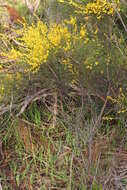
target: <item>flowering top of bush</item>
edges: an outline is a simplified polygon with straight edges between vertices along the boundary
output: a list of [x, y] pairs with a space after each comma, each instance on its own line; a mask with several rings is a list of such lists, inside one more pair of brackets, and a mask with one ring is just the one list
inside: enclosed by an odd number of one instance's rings
[[88, 15], [92, 15], [90, 14], [96, 15], [97, 19], [100, 19], [104, 17], [104, 15], [113, 15], [114, 13], [115, 8], [119, 6], [119, 0], [114, 0], [114, 2], [113, 3], [108, 1], [109, 0], [94, 0], [93, 2], [89, 2], [86, 4], [79, 2], [81, 1], [77, 2], [73, 0], [63, 1], [65, 0], [58, 0], [58, 2], [63, 3], [67, 3], [75, 8], [75, 12], [81, 14]]
[[99, 20], [104, 14], [113, 15], [114, 11], [114, 9], [111, 3], [110, 3], [106, 0], [96, 0], [96, 1], [88, 3], [85, 8], [85, 14], [94, 14], [96, 15]]
[[[47, 37], [46, 35], [48, 30], [46, 25], [42, 23], [38, 22], [36, 27], [36, 25], [29, 26], [24, 28], [23, 33], [23, 35], [20, 40], [21, 40], [23, 44], [26, 48], [26, 53], [25, 51], [22, 53], [22, 59], [25, 58], [26, 63], [30, 65], [32, 69], [33, 70], [38, 69], [41, 63], [45, 63], [47, 59], [49, 51], [49, 43], [47, 43]], [[20, 58], [21, 60], [21, 57], [19, 57]], [[17, 51], [16, 49], [15, 51]]]
[[[37, 24], [33, 24], [30, 26], [26, 24], [24, 26], [22, 30], [18, 30], [16, 31], [19, 36], [19, 37], [15, 39], [18, 40], [18, 46], [11, 44], [11, 50], [4, 53], [2, 54], [5, 56], [9, 59], [17, 61], [18, 64], [26, 66], [25, 72], [26, 71], [30, 70], [35, 72], [38, 71], [41, 65], [47, 62], [49, 57], [59, 52], [60, 50], [66, 52], [71, 50], [72, 48], [72, 43], [73, 45], [78, 42], [76, 41], [83, 40], [83, 42], [88, 42], [87, 33], [84, 25], [77, 32], [77, 28], [76, 21], [73, 17], [73, 23], [72, 21], [72, 17], [69, 21], [65, 21], [67, 25], [63, 24], [52, 24], [48, 26], [44, 23], [42, 21], [38, 21]], [[70, 25], [74, 28], [73, 32], [69, 30], [68, 24], [69, 25]]]
[[47, 61], [49, 54], [50, 50], [54, 48], [59, 49], [61, 44], [62, 46], [62, 41], [66, 41], [65, 42], [63, 45], [63, 46], [65, 49], [68, 45], [70, 37], [70, 34], [67, 28], [67, 27], [60, 25], [54, 25], [50, 28], [47, 27], [47, 25], [40, 21], [36, 24], [32, 24], [31, 26], [26, 25], [25, 24], [23, 29], [16, 32], [21, 35], [20, 36], [17, 40], [21, 43], [21, 47], [19, 44], [18, 48], [13, 46], [10, 51], [2, 55], [4, 55], [8, 57], [8, 59], [15, 60], [21, 63], [21, 62], [26, 64], [30, 66], [29, 69], [33, 71], [35, 71], [39, 69], [41, 64], [47, 63], [45, 62]]

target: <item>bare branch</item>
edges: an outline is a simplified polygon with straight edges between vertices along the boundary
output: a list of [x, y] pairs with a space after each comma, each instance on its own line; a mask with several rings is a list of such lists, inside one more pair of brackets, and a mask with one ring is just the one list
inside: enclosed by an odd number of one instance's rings
[[40, 0], [36, 0], [34, 4], [34, 14], [36, 12], [39, 6], [40, 2]]
[[4, 115], [3, 114], [10, 111], [10, 107], [11, 105], [11, 111], [15, 109], [18, 110], [16, 109], [20, 108], [20, 110], [18, 114], [15, 116], [20, 116], [25, 110], [31, 102], [33, 102], [37, 100], [39, 100], [44, 97], [51, 95], [53, 95], [53, 93], [48, 91], [51, 89], [43, 89], [39, 91], [32, 95], [29, 95], [23, 99], [20, 103], [17, 102], [16, 104], [16, 102], [10, 105], [5, 105], [4, 104], [0, 106], [0, 115]]
[[30, 12], [33, 14], [34, 9], [32, 4], [28, 1], [30, 0], [25, 0], [25, 2]]
[[40, 2], [40, 0], [36, 0], [32, 5], [32, 2], [31, 4], [29, 0], [25, 0], [25, 4], [26, 4], [30, 12], [33, 14], [36, 12], [39, 6]]
[[[127, 28], [124, 22], [120, 13], [114, 4], [114, 7], [113, 7], [118, 17], [121, 22], [122, 26], [123, 25], [125, 32], [127, 32]], [[123, 0], [122, 3], [125, 3], [125, 1]], [[114, 3], [114, 1], [112, 0], [113, 5]]]

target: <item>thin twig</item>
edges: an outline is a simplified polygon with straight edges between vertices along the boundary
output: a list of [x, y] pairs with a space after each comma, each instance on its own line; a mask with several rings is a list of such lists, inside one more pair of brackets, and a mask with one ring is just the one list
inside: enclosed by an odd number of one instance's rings
[[49, 94], [45, 93], [47, 90], [48, 89], [43, 89], [34, 94], [30, 96], [26, 97], [26, 99], [25, 99], [22, 107], [21, 108], [20, 112], [16, 115], [17, 117], [21, 115], [25, 110], [29, 104], [33, 101], [35, 101], [42, 98], [43, 96], [47, 96]]
[[[125, 31], [126, 32], [127, 32], [127, 28], [125, 24], [121, 15], [120, 14], [120, 13], [114, 5], [114, 9], [117, 15], [121, 22], [121, 24], [122, 24]], [[112, 4], [113, 3], [115, 2], [112, 0]]]
[[57, 126], [56, 125], [56, 118], [58, 111], [58, 104], [57, 106], [58, 102], [57, 91], [54, 95], [54, 99], [53, 112], [53, 127]]
[[72, 180], [72, 176], [73, 170], [72, 172], [73, 168], [73, 160], [74, 156], [72, 152], [72, 154], [70, 166], [70, 175], [69, 186], [68, 190], [71, 190]]
[[1, 182], [0, 185], [0, 190], [4, 190], [2, 188]]
[[95, 123], [94, 128], [96, 128], [99, 124], [101, 120], [103, 114], [106, 106], [107, 104], [108, 98], [107, 98], [109, 94], [109, 90], [108, 90], [106, 98], [101, 110], [99, 115]]
[[[47, 92], [50, 90], [48, 89], [43, 89], [39, 91], [32, 95], [29, 95], [23, 99], [20, 103], [17, 102], [16, 104], [16, 102], [12, 104], [12, 101], [11, 104], [11, 111], [17, 108], [17, 107], [21, 108], [19, 112], [16, 116], [20, 116], [25, 110], [30, 103], [36, 101], [36, 100], [40, 100], [40, 99], [49, 95], [53, 95], [53, 93], [49, 92], [51, 93]], [[6, 105], [2, 104], [0, 107], [0, 115], [4, 115], [3, 114], [10, 111], [10, 105]]]

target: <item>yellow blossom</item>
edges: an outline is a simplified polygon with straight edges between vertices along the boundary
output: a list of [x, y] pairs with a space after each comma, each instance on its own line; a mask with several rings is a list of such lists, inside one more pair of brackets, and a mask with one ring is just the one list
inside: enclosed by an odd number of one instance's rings
[[97, 61], [96, 60], [95, 65], [98, 65], [100, 63]]
[[64, 20], [65, 23], [70, 24], [74, 26], [75, 25], [77, 21], [76, 22], [76, 18], [71, 16], [70, 20]]
[[[61, 51], [65, 53], [69, 51], [73, 51], [73, 48], [74, 50], [76, 44], [82, 43], [83, 46], [88, 40], [86, 27], [85, 26], [81, 26], [80, 28], [77, 26], [76, 19], [71, 18], [71, 19], [67, 22], [72, 24], [73, 30], [68, 27], [68, 25], [65, 25], [66, 21], [60, 24], [52, 24], [48, 27], [44, 22], [40, 21], [39, 21], [35, 24], [29, 25], [25, 24], [23, 28], [19, 31], [18, 29], [17, 32], [20, 37], [16, 38], [16, 40], [20, 42], [21, 45], [15, 47], [12, 43], [12, 47], [9, 52], [4, 53], [4, 56], [8, 57], [8, 59], [15, 60], [16, 63], [24, 69], [22, 70], [26, 73], [30, 71], [35, 72], [36, 72], [40, 69], [41, 65], [46, 64], [51, 56], [53, 56], [57, 53]], [[73, 70], [73, 66], [69, 63], [68, 68], [69, 70]]]
[[68, 50], [69, 48], [71, 36], [71, 34], [66, 26], [62, 26], [61, 24], [56, 25], [58, 24], [55, 24], [51, 26], [48, 34], [47, 37], [51, 45], [55, 46], [53, 47], [58, 47], [58, 48], [62, 47], [66, 49], [64, 50]]
[[115, 11], [116, 7], [119, 12], [119, 8], [120, 2], [119, 0], [115, 0], [112, 2], [107, 1], [109, 0], [94, 0], [87, 3], [87, 4], [74, 1], [75, 0], [67, 0], [65, 1], [61, 0], [57, 0], [61, 3], [63, 3], [63, 2], [74, 7], [75, 9], [75, 13], [85, 15], [85, 17], [86, 19], [88, 15], [93, 15], [91, 14], [95, 15], [98, 20], [102, 19], [104, 16], [105, 15], [113, 15]]

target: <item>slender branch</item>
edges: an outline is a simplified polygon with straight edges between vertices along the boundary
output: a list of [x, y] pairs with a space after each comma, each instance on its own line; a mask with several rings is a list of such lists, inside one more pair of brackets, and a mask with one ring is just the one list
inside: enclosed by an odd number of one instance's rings
[[[0, 106], [0, 115], [2, 115], [7, 112], [11, 111], [15, 109], [17, 109], [17, 107], [20, 108], [19, 114], [18, 112], [16, 116], [20, 116], [25, 110], [30, 103], [36, 101], [36, 100], [40, 100], [40, 99], [49, 95], [53, 95], [53, 93], [49, 92], [49, 89], [43, 89], [39, 91], [32, 95], [29, 95], [23, 99], [20, 103], [14, 103], [10, 105], [4, 105], [4, 104]], [[10, 106], [11, 106], [11, 110], [10, 111]]]
[[127, 28], [119, 12], [117, 11], [119, 10], [115, 10], [117, 14], [117, 15], [121, 22], [124, 28], [125, 32], [127, 32]]
[[46, 96], [49, 94], [45, 93], [47, 90], [48, 89], [43, 89], [34, 94], [30, 96], [26, 97], [26, 98], [22, 104], [22, 106], [20, 110], [20, 112], [15, 116], [20, 116], [25, 110], [30, 103], [37, 100], [43, 98], [41, 97]]
[[34, 14], [36, 12], [39, 6], [40, 2], [40, 0], [36, 0], [34, 4]]
[[30, 12], [33, 14], [36, 12], [39, 6], [40, 2], [40, 0], [36, 0], [33, 5], [31, 2], [30, 4], [29, 0], [25, 0], [25, 4], [26, 4]]
[[[115, 6], [114, 4], [114, 7], [113, 7], [117, 15], [120, 20], [122, 25], [123, 25], [125, 32], [127, 32], [127, 28], [125, 24], [121, 15], [120, 14], [120, 13]], [[112, 4], [113, 3], [115, 2], [112, 0]], [[123, 0], [122, 3], [124, 2], [125, 3]]]

